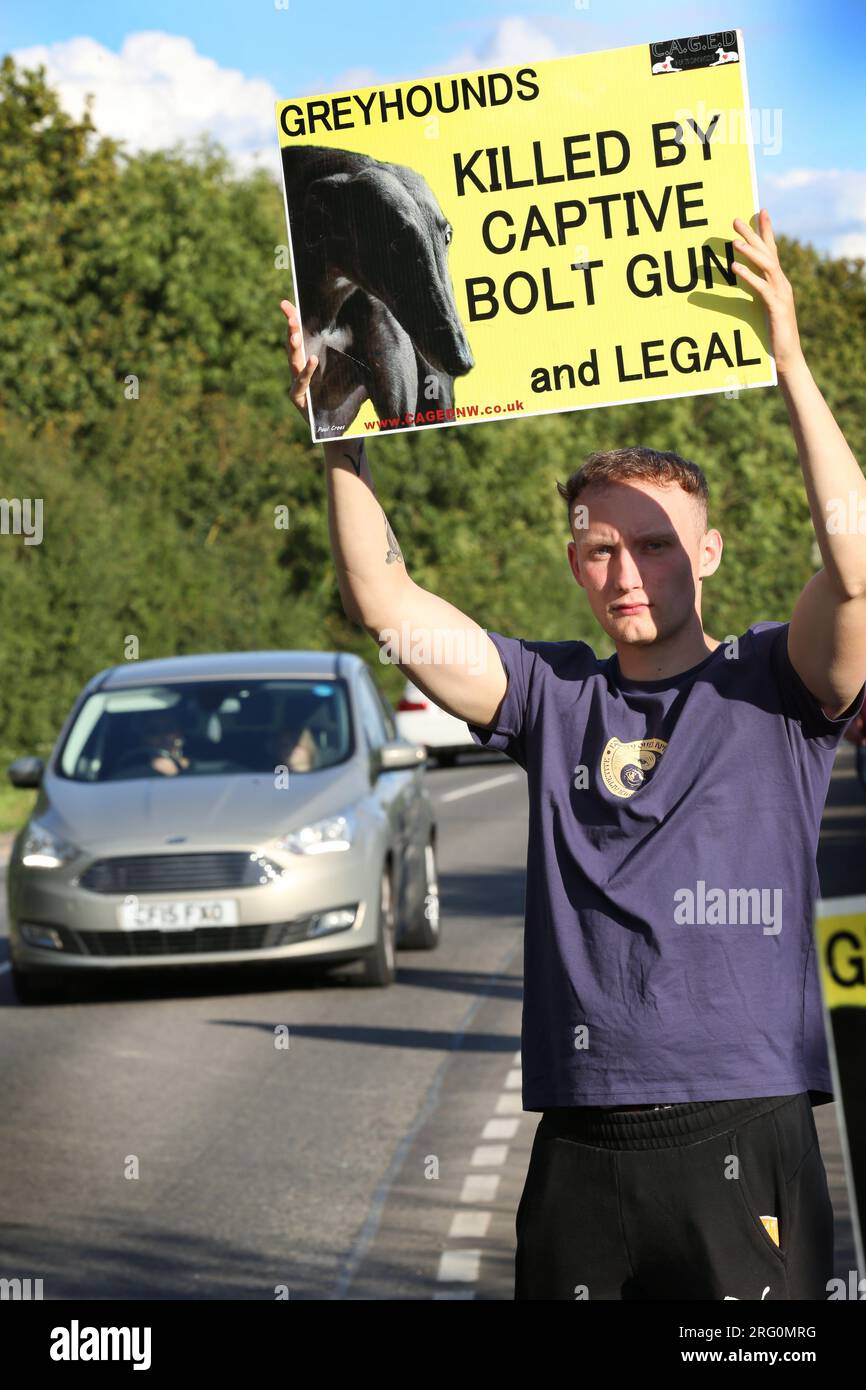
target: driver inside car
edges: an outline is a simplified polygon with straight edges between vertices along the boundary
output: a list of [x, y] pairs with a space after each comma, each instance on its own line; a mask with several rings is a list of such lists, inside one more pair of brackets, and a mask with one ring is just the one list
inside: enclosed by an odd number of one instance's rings
[[163, 709], [143, 715], [138, 732], [141, 746], [120, 756], [117, 762], [117, 771], [130, 773], [133, 765], [141, 764], [143, 770], [147, 768], [160, 775], [174, 777], [190, 767], [190, 759], [184, 754], [184, 736], [179, 727], [177, 716], [167, 709]]

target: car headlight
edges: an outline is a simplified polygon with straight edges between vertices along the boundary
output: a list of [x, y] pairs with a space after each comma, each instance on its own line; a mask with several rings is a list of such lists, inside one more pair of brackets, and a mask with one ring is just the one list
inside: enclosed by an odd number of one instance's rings
[[355, 820], [350, 812], [338, 816], [325, 818], [280, 837], [270, 843], [275, 848], [303, 854], [314, 854], [349, 850], [351, 846], [356, 828]]
[[50, 831], [38, 821], [31, 821], [20, 849], [20, 857], [22, 865], [29, 868], [40, 868], [51, 869], [58, 868], [79, 856], [83, 852], [77, 846], [63, 839]]

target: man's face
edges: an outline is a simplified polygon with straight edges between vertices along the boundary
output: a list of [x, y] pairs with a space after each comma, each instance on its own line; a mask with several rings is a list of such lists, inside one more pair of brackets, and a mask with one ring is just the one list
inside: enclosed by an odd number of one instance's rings
[[721, 558], [722, 540], [717, 530], [703, 532], [701, 514], [695, 500], [677, 484], [661, 487], [641, 481], [590, 486], [579, 496], [572, 509], [572, 539], [567, 550], [576, 581], [585, 589], [594, 617], [615, 642], [648, 644], [673, 635], [689, 622], [700, 603], [700, 579], [714, 572]]

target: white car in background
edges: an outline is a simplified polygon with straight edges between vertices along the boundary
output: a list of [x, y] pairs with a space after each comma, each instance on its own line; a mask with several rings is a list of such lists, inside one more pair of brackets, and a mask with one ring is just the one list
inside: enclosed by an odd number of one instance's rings
[[497, 751], [483, 749], [472, 740], [467, 724], [441, 709], [412, 682], [407, 680], [402, 696], [396, 707], [395, 714], [397, 729], [400, 737], [425, 746], [429, 756], [434, 757], [440, 766], [453, 766], [460, 751], [483, 753]]

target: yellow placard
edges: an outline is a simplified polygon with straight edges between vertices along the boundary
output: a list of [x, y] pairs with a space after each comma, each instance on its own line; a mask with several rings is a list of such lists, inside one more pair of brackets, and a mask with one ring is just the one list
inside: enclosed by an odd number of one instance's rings
[[774, 1243], [779, 1247], [779, 1236], [778, 1217], [771, 1215], [762, 1215], [760, 1219]]
[[311, 389], [313, 438], [318, 441], [531, 415], [775, 384], [763, 306], [731, 271], [734, 216], [753, 221], [758, 210], [742, 32], [740, 30], [277, 103], [277, 119], [295, 295], [303, 326], [305, 355], [320, 358]]
[[852, 1005], [866, 1008], [866, 896], [820, 900], [817, 904], [815, 925], [823, 993], [827, 1008]]

